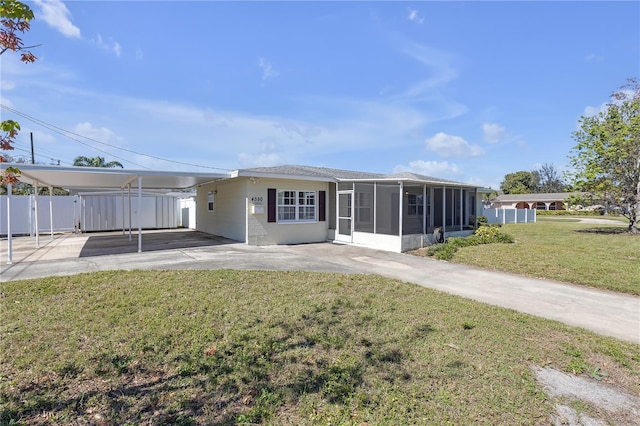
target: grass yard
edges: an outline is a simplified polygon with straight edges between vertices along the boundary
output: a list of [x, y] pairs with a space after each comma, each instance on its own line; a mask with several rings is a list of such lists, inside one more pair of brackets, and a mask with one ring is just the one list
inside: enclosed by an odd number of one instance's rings
[[[637, 394], [640, 390], [640, 346], [597, 335], [554, 322], [468, 300], [378, 276], [325, 274], [294, 272], [220, 271], [158, 271], [108, 272], [3, 283], [0, 304], [2, 319], [0, 326], [0, 424], [54, 424], [184, 424], [347, 424], [548, 424], [555, 402], [548, 399], [534, 379], [530, 366], [550, 366], [566, 372], [589, 375]], [[588, 413], [598, 410], [580, 403], [575, 407]], [[613, 424], [618, 420], [597, 412]]]
[[453, 257], [452, 262], [468, 264], [490, 269], [496, 269], [535, 277], [551, 279], [636, 295], [640, 295], [640, 237], [624, 233], [629, 222], [621, 222], [619, 226], [588, 224], [577, 223], [576, 220], [542, 216], [537, 223], [504, 225], [500, 230], [515, 237], [516, 244], [492, 244], [461, 248]]

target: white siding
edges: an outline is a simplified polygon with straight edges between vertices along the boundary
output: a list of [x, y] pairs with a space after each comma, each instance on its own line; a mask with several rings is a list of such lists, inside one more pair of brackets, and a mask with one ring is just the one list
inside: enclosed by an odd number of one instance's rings
[[[204, 232], [244, 242], [254, 245], [291, 244], [328, 241], [328, 221], [301, 222], [297, 223], [268, 223], [268, 189], [310, 191], [327, 191], [328, 197], [329, 184], [324, 182], [286, 180], [282, 179], [270, 179], [260, 178], [254, 183], [244, 177], [222, 183], [215, 183], [199, 187], [197, 194], [197, 229]], [[214, 200], [214, 212], [207, 210], [207, 195], [209, 191], [215, 191]], [[328, 211], [325, 217], [329, 217]], [[261, 205], [258, 200], [262, 199]]]
[[[196, 229], [203, 232], [243, 242], [247, 239], [245, 238], [246, 216], [246, 180], [232, 180], [219, 183], [214, 183], [198, 187], [196, 205]], [[208, 192], [214, 192], [214, 204], [213, 211], [208, 211]]]

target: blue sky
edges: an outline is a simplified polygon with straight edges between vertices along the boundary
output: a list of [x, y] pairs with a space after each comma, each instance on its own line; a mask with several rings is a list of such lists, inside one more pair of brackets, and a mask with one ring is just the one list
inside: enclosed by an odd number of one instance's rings
[[[45, 127], [3, 107], [2, 119], [17, 119], [23, 127], [16, 148], [29, 151], [29, 131], [33, 133], [37, 162], [70, 165], [78, 154], [121, 161], [127, 168], [212, 171], [187, 164], [226, 169], [285, 164], [300, 164], [385, 173], [408, 171], [497, 188], [505, 174], [550, 163], [565, 171], [579, 117], [600, 110], [615, 89], [640, 73], [640, 2], [623, 2], [150, 2], [28, 1], [37, 17], [23, 39], [27, 45], [43, 43], [32, 51], [40, 59], [32, 64], [22, 64], [10, 51], [1, 57], [1, 104], [44, 123]], [[61, 136], [62, 130], [93, 139]], [[30, 157], [26, 151], [15, 150], [11, 155]]]

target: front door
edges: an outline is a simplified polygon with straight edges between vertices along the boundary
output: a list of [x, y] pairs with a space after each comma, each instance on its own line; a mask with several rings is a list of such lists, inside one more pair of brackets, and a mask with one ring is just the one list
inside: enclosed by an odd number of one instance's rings
[[353, 208], [352, 210], [353, 191], [338, 191], [338, 199], [337, 204], [338, 216], [336, 241], [352, 243], [353, 223], [352, 216]]

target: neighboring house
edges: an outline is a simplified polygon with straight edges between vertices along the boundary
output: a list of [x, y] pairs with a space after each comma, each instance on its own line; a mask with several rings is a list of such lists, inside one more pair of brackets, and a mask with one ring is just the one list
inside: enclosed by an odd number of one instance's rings
[[436, 227], [444, 226], [448, 236], [471, 234], [481, 205], [477, 186], [410, 173], [403, 173], [387, 175], [307, 166], [289, 166], [242, 169], [232, 172], [228, 178], [201, 185], [197, 189], [196, 230], [256, 245], [291, 244], [332, 241], [363, 245], [372, 248], [400, 252], [420, 247], [433, 241], [431, 235]]
[[544, 193], [522, 194], [501, 194], [492, 201], [492, 208], [508, 208], [525, 209], [548, 210], [566, 210], [566, 199], [578, 193], [572, 192], [563, 192], [561, 193]]

